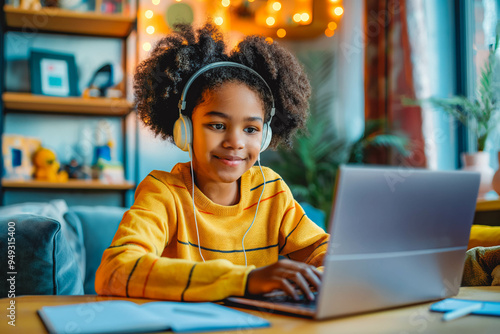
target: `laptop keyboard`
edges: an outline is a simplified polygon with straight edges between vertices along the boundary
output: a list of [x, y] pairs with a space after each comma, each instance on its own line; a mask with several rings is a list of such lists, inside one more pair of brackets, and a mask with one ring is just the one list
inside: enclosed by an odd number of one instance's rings
[[307, 298], [303, 294], [299, 292], [299, 299], [295, 300], [293, 297], [286, 294], [280, 291], [281, 292], [273, 292], [266, 294], [262, 296], [262, 300], [267, 302], [283, 304], [291, 305], [295, 305], [312, 309], [316, 308], [317, 292], [313, 292], [315, 299], [311, 301]]

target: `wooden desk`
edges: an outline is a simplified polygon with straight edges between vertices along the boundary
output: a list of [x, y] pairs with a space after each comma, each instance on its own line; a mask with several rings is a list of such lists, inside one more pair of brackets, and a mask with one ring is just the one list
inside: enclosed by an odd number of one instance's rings
[[[399, 334], [422, 333], [449, 333], [458, 334], [462, 333], [473, 334], [499, 333], [500, 323], [500, 317], [470, 316], [448, 322], [441, 322], [442, 313], [429, 312], [429, 303], [417, 305], [361, 315], [323, 321], [318, 321], [255, 311], [245, 311], [267, 319], [272, 323], [272, 327], [261, 329], [253, 329], [246, 331], [234, 331], [234, 333], [268, 334], [273, 333], [329, 334], [336, 333], [342, 334], [347, 333], [395, 333]], [[50, 306], [126, 298], [121, 298], [94, 296], [23, 296], [16, 298], [16, 327], [9, 326], [5, 314], [10, 300], [6, 298], [0, 300], [1, 317], [0, 333], [46, 333], [45, 327], [36, 312], [43, 306]], [[461, 289], [457, 298], [496, 301], [500, 301], [500, 287], [468, 287]], [[151, 301], [143, 299], [127, 299], [140, 304]]]

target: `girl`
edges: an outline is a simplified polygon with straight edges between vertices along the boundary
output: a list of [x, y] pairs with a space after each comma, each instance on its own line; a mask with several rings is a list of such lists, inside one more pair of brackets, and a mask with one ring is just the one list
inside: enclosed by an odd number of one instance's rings
[[[260, 167], [260, 152], [270, 145], [273, 149], [279, 144], [290, 146], [295, 131], [305, 126], [310, 92], [309, 82], [298, 61], [287, 51], [275, 43], [268, 43], [263, 37], [251, 36], [246, 38], [229, 54], [221, 33], [213, 24], [207, 24], [196, 31], [190, 26], [179, 26], [176, 32], [160, 40], [149, 57], [138, 66], [134, 84], [138, 112], [143, 122], [164, 139], [172, 140], [182, 149], [190, 151], [191, 162], [177, 164], [171, 172], [153, 171], [138, 185], [133, 206], [126, 212], [110, 247], [105, 251], [96, 276], [96, 292], [103, 294], [187, 301], [207, 301], [220, 300], [232, 295], [262, 294], [279, 288], [297, 300], [301, 291], [310, 300], [315, 298], [311, 291], [321, 284], [321, 271], [316, 268], [322, 264], [329, 236], [307, 217], [280, 176], [270, 169]], [[278, 261], [279, 254], [287, 258]]]

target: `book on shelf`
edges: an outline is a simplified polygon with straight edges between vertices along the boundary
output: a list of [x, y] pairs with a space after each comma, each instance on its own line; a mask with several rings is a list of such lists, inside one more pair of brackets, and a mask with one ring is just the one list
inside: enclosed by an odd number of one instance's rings
[[95, 10], [97, 13], [108, 14], [115, 14], [119, 13], [123, 15], [130, 15], [130, 4], [128, 0], [96, 0], [95, 6]]

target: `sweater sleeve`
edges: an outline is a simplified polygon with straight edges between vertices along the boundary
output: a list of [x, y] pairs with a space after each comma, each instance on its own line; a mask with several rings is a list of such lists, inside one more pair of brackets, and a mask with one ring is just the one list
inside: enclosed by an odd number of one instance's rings
[[321, 228], [308, 218], [303, 209], [294, 199], [288, 203], [281, 223], [279, 243], [280, 245], [280, 254], [292, 260], [303, 262], [319, 267], [323, 266], [323, 259], [326, 253], [328, 243], [329, 239], [329, 235]]
[[96, 273], [95, 287], [98, 294], [186, 301], [211, 301], [223, 299], [231, 295], [244, 295], [248, 273], [256, 267], [234, 265], [230, 261], [222, 259], [199, 262], [182, 259], [161, 257], [164, 248], [171, 242], [176, 231], [177, 220], [174, 196], [167, 186], [161, 181], [150, 174], [137, 188], [134, 205], [125, 214], [116, 233], [111, 245], [103, 254], [101, 263]]

